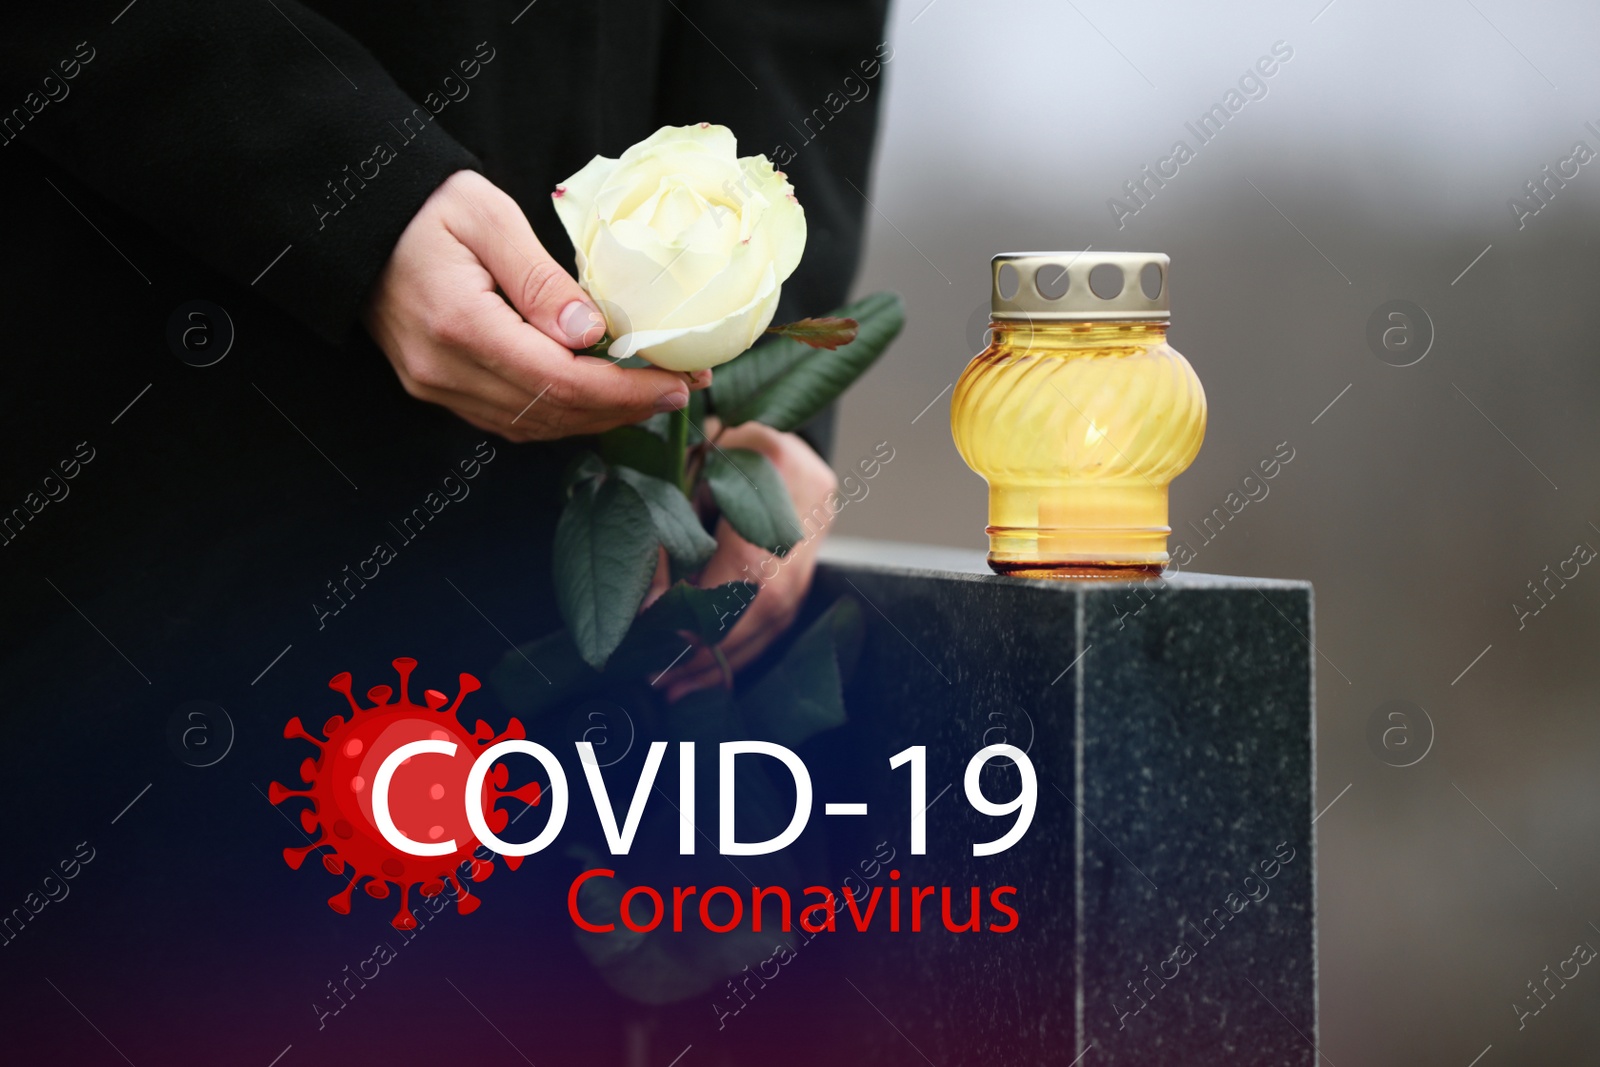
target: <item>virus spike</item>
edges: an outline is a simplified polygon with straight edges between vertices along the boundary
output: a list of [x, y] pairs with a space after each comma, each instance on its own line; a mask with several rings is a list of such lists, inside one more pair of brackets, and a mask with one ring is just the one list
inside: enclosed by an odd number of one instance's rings
[[314, 796], [313, 791], [301, 791], [291, 790], [274, 780], [269, 784], [268, 799], [274, 805], [281, 804], [284, 800], [294, 797], [302, 797], [309, 798]]
[[509, 855], [504, 857], [508, 870], [515, 871], [519, 869], [523, 861], [524, 857], [520, 856]]
[[351, 910], [351, 898], [356, 881], [353, 877], [342, 890], [328, 899], [328, 906], [337, 913], [343, 915], [348, 915]]
[[333, 852], [323, 854], [323, 863], [326, 869], [331, 873], [337, 876], [343, 874], [346, 866], [345, 862]]
[[388, 704], [393, 693], [392, 687], [385, 685], [377, 685], [368, 690], [366, 696], [377, 705], [383, 705]]
[[457, 913], [463, 915], [471, 914], [480, 906], [481, 902], [477, 897], [471, 895], [469, 891], [458, 881], [454, 873], [450, 873], [445, 876], [455, 888], [457, 893]]
[[498, 739], [503, 740], [511, 739], [521, 740], [526, 738], [526, 733], [522, 725], [518, 719], [514, 717], [509, 720], [505, 733]]
[[484, 881], [494, 873], [494, 864], [490, 861], [485, 861], [474, 858], [471, 862], [469, 877], [475, 883]]
[[323, 729], [324, 736], [331, 738], [335, 732], [339, 730], [345, 723], [344, 717], [340, 715], [334, 715], [324, 722]]
[[315, 782], [316, 773], [318, 765], [317, 761], [310, 757], [306, 757], [303, 761], [300, 767], [300, 773], [303, 781], [309, 784]]
[[399, 909], [390, 922], [393, 927], [400, 930], [414, 930], [418, 924], [409, 907], [408, 899], [409, 895], [409, 884], [402, 883]]
[[283, 735], [286, 739], [299, 739], [307, 741], [321, 748], [326, 742], [308, 733], [300, 719], [297, 715], [289, 721], [284, 728]]
[[313, 808], [302, 808], [300, 812], [300, 822], [304, 830], [309, 834], [317, 827], [318, 821], [316, 813]]
[[441, 880], [435, 880], [423, 884], [419, 889], [419, 894], [425, 898], [431, 898], [436, 896], [442, 892], [444, 888], [444, 882]]
[[374, 899], [383, 899], [387, 897], [390, 892], [388, 884], [385, 880], [375, 878], [367, 882], [364, 887], [365, 892]]
[[459, 675], [459, 690], [455, 701], [447, 711], [453, 715], [459, 708], [467, 695], [481, 688], [481, 684], [475, 676], [464, 672]]
[[513, 791], [503, 794], [503, 796], [514, 797], [534, 806], [539, 805], [542, 795], [541, 783], [534, 781]]
[[480, 719], [476, 721], [473, 738], [480, 743], [494, 738], [494, 730], [483, 720]]
[[329, 688], [343, 694], [349, 703], [353, 712], [358, 712], [362, 710], [357, 703], [352, 693], [352, 675], [348, 672], [341, 672], [333, 677], [328, 683]]
[[297, 870], [301, 867], [306, 856], [324, 842], [320, 841], [301, 847], [286, 847], [283, 851], [283, 857], [287, 865], [292, 869]]
[[443, 707], [449, 698], [443, 693], [437, 690], [430, 690], [425, 691], [424, 697], [426, 705], [430, 711], [437, 712]]
[[392, 661], [392, 665], [398, 672], [400, 676], [399, 695], [399, 703], [410, 704], [408, 690], [410, 677], [417, 664], [415, 659], [407, 657], [399, 657]]

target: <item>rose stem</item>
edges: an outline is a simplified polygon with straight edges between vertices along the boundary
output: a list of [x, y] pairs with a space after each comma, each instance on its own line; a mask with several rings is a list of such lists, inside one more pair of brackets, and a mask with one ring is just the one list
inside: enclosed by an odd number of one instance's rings
[[690, 487], [686, 478], [686, 455], [690, 416], [688, 406], [675, 410], [670, 417], [668, 442], [673, 482], [687, 498], [690, 494]]

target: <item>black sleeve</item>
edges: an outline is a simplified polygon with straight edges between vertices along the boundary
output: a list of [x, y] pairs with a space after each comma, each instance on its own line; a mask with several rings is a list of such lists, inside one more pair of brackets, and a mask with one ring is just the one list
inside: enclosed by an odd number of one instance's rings
[[432, 114], [400, 90], [368, 51], [328, 20], [289, 0], [224, 5], [183, 0], [114, 0], [92, 19], [77, 5], [39, 2], [9, 14], [0, 52], [0, 153], [36, 151], [191, 254], [255, 290], [330, 341], [342, 343], [356, 326], [361, 304], [402, 230], [429, 194], [451, 173], [478, 163], [432, 120]]
[[[751, 4], [746, 0], [678, 0], [665, 15], [659, 125], [711, 121], [729, 126], [738, 138], [740, 155], [763, 154], [788, 175], [806, 212], [808, 236], [802, 264], [784, 285], [777, 322], [824, 313], [846, 302], [861, 254], [871, 161], [883, 84], [894, 54], [884, 35], [888, 0], [800, 0], [796, 2]], [[831, 406], [800, 431], [825, 458], [832, 447], [834, 413]]]

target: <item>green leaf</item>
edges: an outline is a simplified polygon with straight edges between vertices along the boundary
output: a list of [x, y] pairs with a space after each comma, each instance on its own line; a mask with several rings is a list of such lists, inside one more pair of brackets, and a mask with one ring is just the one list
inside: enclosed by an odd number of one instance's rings
[[857, 339], [832, 351], [818, 351], [801, 342], [780, 336], [716, 368], [710, 390], [716, 411], [727, 426], [755, 420], [780, 431], [795, 430], [840, 395], [879, 358], [904, 324], [903, 304], [895, 293], [873, 294], [834, 313], [836, 317], [850, 317], [859, 322]]
[[739, 697], [738, 706], [756, 738], [769, 739], [791, 748], [819, 733], [843, 724], [847, 718], [843, 698], [844, 661], [852, 658], [863, 632], [861, 613], [855, 602], [848, 597], [839, 599], [798, 637], [781, 658], [757, 683]]
[[780, 556], [786, 555], [802, 532], [786, 487], [776, 469], [759, 453], [745, 449], [715, 449], [709, 453], [705, 467], [705, 479], [723, 516], [744, 539]]
[[582, 482], [575, 487], [556, 527], [553, 556], [555, 589], [562, 616], [584, 661], [599, 670], [623, 639], [642, 602], [658, 561], [658, 540], [648, 505], [634, 488], [615, 479]]
[[584, 450], [572, 459], [563, 473], [562, 482], [564, 493], [570, 497], [576, 486], [583, 482], [603, 477], [606, 472], [606, 463], [592, 451]]
[[705, 741], [710, 746], [732, 737], [743, 737], [745, 728], [734, 709], [732, 694], [719, 685], [689, 692], [661, 710], [662, 719], [667, 735], [679, 740]]
[[858, 334], [859, 323], [854, 319], [828, 316], [803, 319], [777, 326], [769, 326], [764, 333], [790, 338], [812, 347], [833, 350], [854, 340]]
[[600, 457], [611, 467], [625, 466], [657, 478], [670, 479], [670, 458], [664, 438], [648, 429], [645, 424], [618, 426], [599, 437]]
[[613, 475], [634, 489], [647, 505], [660, 541], [675, 564], [687, 571], [696, 571], [709, 560], [717, 547], [715, 539], [705, 531], [697, 515], [685, 496], [670, 482], [629, 467], [620, 466], [613, 468]]
[[683, 582], [678, 583], [654, 603], [641, 619], [641, 630], [658, 629], [692, 633], [708, 646], [719, 643], [753, 600], [759, 588], [755, 582], [736, 581], [709, 588], [702, 588]]
[[607, 666], [607, 674], [624, 677], [656, 676], [673, 664], [690, 644], [710, 646], [720, 643], [756, 595], [758, 587], [751, 582], [732, 582], [706, 590], [681, 582], [671, 587], [642, 614]]
[[505, 654], [489, 675], [489, 684], [504, 705], [514, 713], [532, 719], [596, 688], [602, 678], [581, 657], [568, 631], [563, 629], [537, 640], [520, 645]]
[[671, 665], [691, 642], [707, 646], [719, 644], [756, 596], [758, 585], [750, 582], [733, 582], [705, 590], [682, 582], [672, 587], [634, 621], [623, 641], [606, 662], [604, 674], [595, 671], [582, 658], [568, 630], [563, 629], [508, 651], [490, 674], [489, 685], [509, 710], [530, 720], [598, 690], [610, 679], [633, 681], [652, 679]]

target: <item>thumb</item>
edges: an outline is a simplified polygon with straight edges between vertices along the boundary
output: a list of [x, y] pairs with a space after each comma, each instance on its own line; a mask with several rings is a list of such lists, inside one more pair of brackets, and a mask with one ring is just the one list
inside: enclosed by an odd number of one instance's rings
[[468, 171], [475, 180], [463, 181], [455, 191], [466, 210], [458, 214], [452, 231], [479, 260], [520, 315], [544, 335], [570, 349], [583, 349], [599, 341], [605, 330], [605, 319], [572, 277], [546, 252], [514, 199], [480, 176]]

